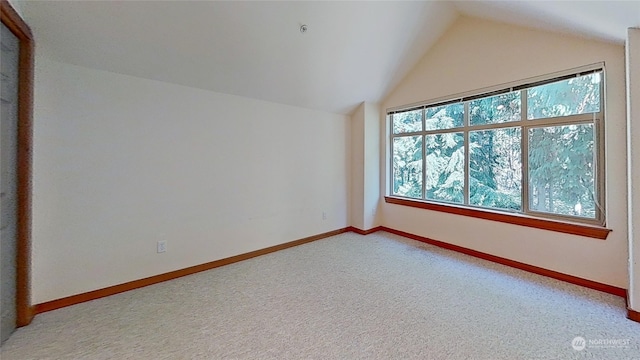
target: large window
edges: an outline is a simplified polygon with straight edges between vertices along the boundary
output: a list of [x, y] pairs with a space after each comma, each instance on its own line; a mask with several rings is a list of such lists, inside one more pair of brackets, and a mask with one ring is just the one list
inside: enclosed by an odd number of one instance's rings
[[554, 77], [483, 94], [477, 94], [388, 112], [391, 130], [391, 196], [472, 208], [483, 208], [501, 212], [520, 213], [535, 217], [581, 222], [593, 225], [604, 225], [603, 172], [604, 147], [601, 141], [604, 109], [603, 90], [603, 71], [599, 68], [578, 73]]

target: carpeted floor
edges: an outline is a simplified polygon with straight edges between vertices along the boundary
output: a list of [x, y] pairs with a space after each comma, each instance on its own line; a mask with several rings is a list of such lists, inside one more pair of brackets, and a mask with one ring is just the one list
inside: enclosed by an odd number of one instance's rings
[[[622, 298], [516, 270], [382, 232], [365, 236], [348, 233], [171, 281], [38, 315], [30, 326], [20, 329], [1, 347], [2, 360], [24, 359], [438, 359], [640, 359], [640, 325], [625, 318], [625, 306]], [[572, 340], [579, 336], [585, 339], [583, 350], [574, 350]]]

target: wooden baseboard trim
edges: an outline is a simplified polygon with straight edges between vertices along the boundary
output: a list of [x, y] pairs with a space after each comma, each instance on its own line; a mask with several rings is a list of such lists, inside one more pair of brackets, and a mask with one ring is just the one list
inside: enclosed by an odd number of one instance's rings
[[349, 231], [362, 235], [367, 235], [382, 230], [382, 226], [378, 226], [367, 230], [363, 230], [352, 226], [350, 226], [348, 227]]
[[467, 248], [431, 239], [402, 231], [384, 227], [381, 230], [429, 244], [475, 257], [515, 268], [540, 275], [552, 278], [570, 283], [619, 296], [626, 298], [627, 294], [626, 289], [621, 288], [593, 281], [562, 273], [527, 264], [474, 250]]
[[351, 231], [350, 227], [344, 228], [304, 238], [278, 245], [246, 253], [215, 261], [186, 268], [141, 279], [88, 292], [50, 301], [35, 305], [35, 313], [37, 314], [85, 302], [139, 288], [193, 274], [267, 254], [326, 238]]
[[627, 318], [633, 321], [640, 322], [640, 312], [632, 310], [633, 309], [626, 309], [628, 310], [627, 314]]
[[[379, 231], [384, 231], [450, 250], [533, 273], [549, 277], [626, 298], [627, 294], [625, 289], [620, 288], [542, 268], [489, 254], [394, 229], [382, 226], [375, 227], [367, 230], [363, 230], [351, 226], [344, 228], [308, 237], [282, 244], [231, 257], [170, 272], [109, 287], [46, 302], [34, 306], [34, 315], [45, 312], [97, 299], [108, 296], [189, 275], [245, 260], [344, 233], [353, 232], [362, 235], [367, 235]], [[628, 308], [628, 319], [640, 322], [640, 313]]]

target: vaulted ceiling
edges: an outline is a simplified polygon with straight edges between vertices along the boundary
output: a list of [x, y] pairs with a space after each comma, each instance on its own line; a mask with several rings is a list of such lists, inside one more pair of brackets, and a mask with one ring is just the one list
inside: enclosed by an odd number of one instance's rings
[[[624, 43], [627, 28], [640, 26], [640, 1], [553, 2], [541, 1], [410, 1], [372, 2], [296, 1], [199, 1], [28, 1], [21, 4], [24, 14], [36, 37], [37, 53], [56, 60], [87, 67], [279, 103], [331, 112], [348, 114], [362, 101], [379, 102], [393, 89], [456, 19], [461, 14], [614, 42]], [[301, 33], [300, 27], [307, 24], [307, 32]]]

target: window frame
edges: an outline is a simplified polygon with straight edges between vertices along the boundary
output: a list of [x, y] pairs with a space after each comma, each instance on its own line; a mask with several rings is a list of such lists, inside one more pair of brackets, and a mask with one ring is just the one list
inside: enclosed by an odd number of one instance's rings
[[[605, 238], [610, 230], [606, 229], [605, 142], [605, 128], [604, 123], [606, 103], [606, 73], [604, 62], [581, 67], [501, 85], [400, 107], [390, 108], [386, 112], [389, 146], [387, 186], [386, 202], [483, 218], [497, 218], [493, 214], [499, 214], [497, 221], [513, 223], [529, 226], [532, 221], [539, 225], [532, 227], [545, 228], [549, 225], [552, 231], [555, 223], [588, 228], [588, 234], [593, 228], [607, 230], [591, 237]], [[592, 124], [594, 133], [594, 191], [596, 196], [595, 217], [589, 218], [531, 210], [529, 175], [529, 131], [536, 128], [575, 125]], [[470, 204], [470, 164], [469, 147], [470, 133], [474, 131], [502, 129], [517, 127], [521, 129], [521, 199], [522, 211], [486, 207]], [[600, 107], [599, 112], [528, 120], [528, 93], [530, 88], [586, 75], [600, 72]], [[458, 203], [426, 198], [426, 135], [462, 132], [464, 137], [464, 162], [465, 174], [463, 203]], [[408, 136], [422, 136], [422, 186], [420, 199], [394, 194], [394, 166], [393, 161], [394, 139]], [[469, 106], [471, 101], [507, 93], [520, 91], [520, 120], [478, 125], [471, 125]], [[464, 107], [463, 125], [459, 127], [431, 130], [426, 130], [426, 108], [461, 103]], [[393, 114], [419, 109], [422, 111], [422, 130], [404, 133], [393, 133]], [[513, 221], [505, 221], [504, 216], [514, 216]], [[415, 203], [433, 204], [433, 206], [424, 206]], [[576, 233], [571, 231], [555, 230], [561, 232]], [[486, 217], [482, 212], [490, 214]], [[582, 231], [577, 232], [583, 236]]]

